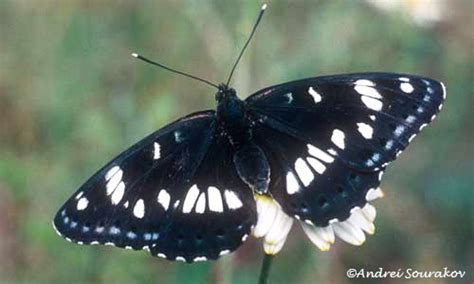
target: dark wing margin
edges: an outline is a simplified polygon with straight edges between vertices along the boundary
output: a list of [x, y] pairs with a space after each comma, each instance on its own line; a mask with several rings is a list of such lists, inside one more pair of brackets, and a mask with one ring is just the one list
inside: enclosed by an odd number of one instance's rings
[[446, 95], [445, 87], [442, 83], [431, 79], [413, 75], [386, 73], [359, 73], [353, 74], [318, 77], [291, 82], [264, 89], [245, 99], [255, 123], [254, 133], [257, 144], [261, 146], [270, 162], [271, 174], [270, 192], [287, 214], [320, 227], [347, 220], [355, 208], [363, 208], [377, 189], [385, 167], [400, 154], [420, 131], [435, 118], [441, 107]]
[[168, 259], [188, 262], [214, 259], [235, 249], [243, 243], [255, 222], [256, 215], [253, 194], [239, 178], [231, 162], [232, 152], [227, 141], [218, 136], [214, 111], [205, 111], [192, 114], [176, 121], [148, 136], [115, 158], [90, 178], [58, 211], [53, 224], [57, 232], [65, 238], [79, 244], [106, 244], [125, 248], [150, 250], [153, 255]]

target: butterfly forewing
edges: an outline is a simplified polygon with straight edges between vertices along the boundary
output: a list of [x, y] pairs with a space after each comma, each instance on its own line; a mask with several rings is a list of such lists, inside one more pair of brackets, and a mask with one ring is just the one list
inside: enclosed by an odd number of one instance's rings
[[444, 88], [441, 83], [430, 79], [411, 75], [384, 73], [363, 73], [334, 76], [320, 77], [302, 80], [267, 88], [250, 97], [246, 101], [261, 120], [271, 117], [274, 127], [280, 126], [280, 130], [306, 141], [317, 143], [326, 150], [330, 149], [350, 166], [366, 170], [377, 168], [394, 159], [399, 152], [403, 150], [418, 132], [432, 120], [441, 108], [444, 97]]
[[381, 73], [363, 73], [313, 78], [283, 84], [261, 90], [246, 100], [255, 124], [253, 131], [257, 141], [269, 159], [271, 167], [271, 178], [270, 191], [288, 214], [311, 222], [319, 226], [326, 226], [332, 219], [345, 220], [350, 216], [350, 210], [355, 207], [362, 207], [365, 203], [365, 196], [369, 189], [377, 187], [385, 166], [404, 150], [409, 143], [422, 128], [432, 121], [441, 108], [445, 93], [444, 86], [437, 81], [412, 75]]
[[247, 190], [230, 163], [232, 155], [229, 143], [217, 133], [215, 114], [212, 110], [190, 115], [177, 121], [145, 138], [118, 156], [86, 182], [64, 205], [59, 211], [54, 221], [55, 228], [63, 236], [75, 242], [87, 244], [100, 243], [136, 249], [148, 249], [155, 255], [173, 260], [194, 261], [216, 258], [220, 255], [234, 250], [243, 242], [255, 221], [255, 207], [251, 191]]

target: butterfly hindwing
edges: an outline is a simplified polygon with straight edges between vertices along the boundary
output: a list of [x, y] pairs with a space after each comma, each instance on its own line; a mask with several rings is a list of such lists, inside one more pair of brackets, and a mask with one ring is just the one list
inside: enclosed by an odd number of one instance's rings
[[320, 148], [270, 128], [265, 127], [256, 132], [256, 139], [260, 142], [271, 165], [270, 192], [288, 214], [302, 220], [308, 220], [318, 226], [327, 226], [331, 219], [346, 220], [350, 215], [350, 209], [356, 206], [362, 208], [366, 202], [365, 197], [369, 189], [377, 187], [380, 182], [379, 177], [380, 171], [360, 171], [346, 166], [344, 162], [334, 157]]
[[264, 151], [271, 165], [271, 177], [270, 192], [288, 214], [320, 226], [326, 226], [333, 218], [341, 221], [349, 218], [352, 207], [364, 207], [368, 190], [378, 187], [385, 166], [403, 151], [416, 134], [433, 119], [441, 108], [445, 93], [444, 86], [437, 81], [412, 75], [381, 73], [362, 73], [312, 78], [283, 84], [261, 90], [246, 100], [255, 124], [253, 131], [255, 138]]
[[148, 136], [118, 156], [88, 180], [63, 206], [55, 217], [54, 224], [58, 233], [68, 239], [78, 243], [90, 244], [99, 243], [131, 248], [151, 250], [152, 254], [172, 260], [194, 261], [217, 258], [221, 254], [235, 250], [245, 239], [255, 221], [255, 206], [252, 193], [239, 178], [231, 162], [232, 153], [229, 143], [218, 134], [216, 125], [215, 112], [207, 111], [193, 114], [179, 120]]

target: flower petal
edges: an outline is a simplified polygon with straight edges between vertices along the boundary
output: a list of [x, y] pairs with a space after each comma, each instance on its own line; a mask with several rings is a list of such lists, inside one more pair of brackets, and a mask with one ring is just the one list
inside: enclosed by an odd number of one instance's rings
[[[300, 222], [303, 229], [306, 234], [311, 241], [322, 251], [328, 251], [330, 248], [331, 243], [334, 241], [334, 236], [332, 227], [330, 225], [324, 228], [306, 224], [307, 223], [301, 222]], [[330, 242], [330, 235], [328, 232], [329, 230], [332, 234], [332, 242]]]
[[384, 195], [383, 191], [379, 188], [373, 189], [375, 188], [370, 188], [365, 197], [367, 201], [372, 201], [379, 198], [382, 198]]
[[271, 228], [265, 236], [264, 241], [264, 248], [267, 254], [274, 254], [278, 253], [281, 249], [285, 241], [293, 223], [293, 218], [292, 218], [285, 214], [277, 202], [278, 208], [277, 214]]
[[255, 195], [256, 202], [257, 206], [258, 220], [253, 230], [253, 235], [257, 238], [263, 237], [268, 233], [272, 226], [277, 216], [279, 208], [277, 203], [271, 198], [267, 196], [263, 195]]
[[352, 210], [351, 211], [351, 216], [346, 221], [372, 235], [375, 231], [375, 227], [374, 224], [367, 219], [362, 212], [363, 211], [359, 208], [357, 207]]
[[365, 236], [361, 229], [353, 225], [349, 222], [345, 221], [341, 222], [336, 222], [332, 224], [332, 226], [336, 235], [343, 240], [349, 243], [357, 246], [362, 245], [365, 241]]
[[286, 240], [286, 238], [276, 243], [270, 243], [264, 242], [264, 250], [266, 254], [273, 255], [277, 254], [282, 248]]
[[362, 209], [362, 211], [365, 217], [371, 222], [373, 222], [375, 220], [376, 214], [376, 210], [371, 204], [367, 203]]

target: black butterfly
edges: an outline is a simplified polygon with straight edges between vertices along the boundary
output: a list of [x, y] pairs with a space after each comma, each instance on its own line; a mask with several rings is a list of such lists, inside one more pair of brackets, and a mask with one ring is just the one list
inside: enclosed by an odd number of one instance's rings
[[54, 219], [54, 225], [58, 233], [69, 240], [81, 244], [110, 244], [120, 247], [150, 250], [152, 255], [187, 262], [215, 259], [238, 248], [252, 231], [259, 237], [265, 236], [265, 251], [275, 253], [281, 249], [294, 218], [300, 220], [310, 239], [324, 251], [334, 240], [334, 233], [351, 244], [360, 244], [365, 240], [364, 231], [372, 234], [375, 211], [367, 202], [382, 195], [378, 187], [386, 166], [400, 154], [420, 130], [433, 120], [441, 108], [446, 92], [442, 83], [421, 76], [387, 73], [359, 73], [303, 79], [266, 88], [257, 92], [244, 100], [238, 98], [234, 89], [225, 84], [219, 85], [216, 97], [217, 109], [197, 112], [180, 119], [151, 134], [115, 158], [96, 173], [64, 204]]

